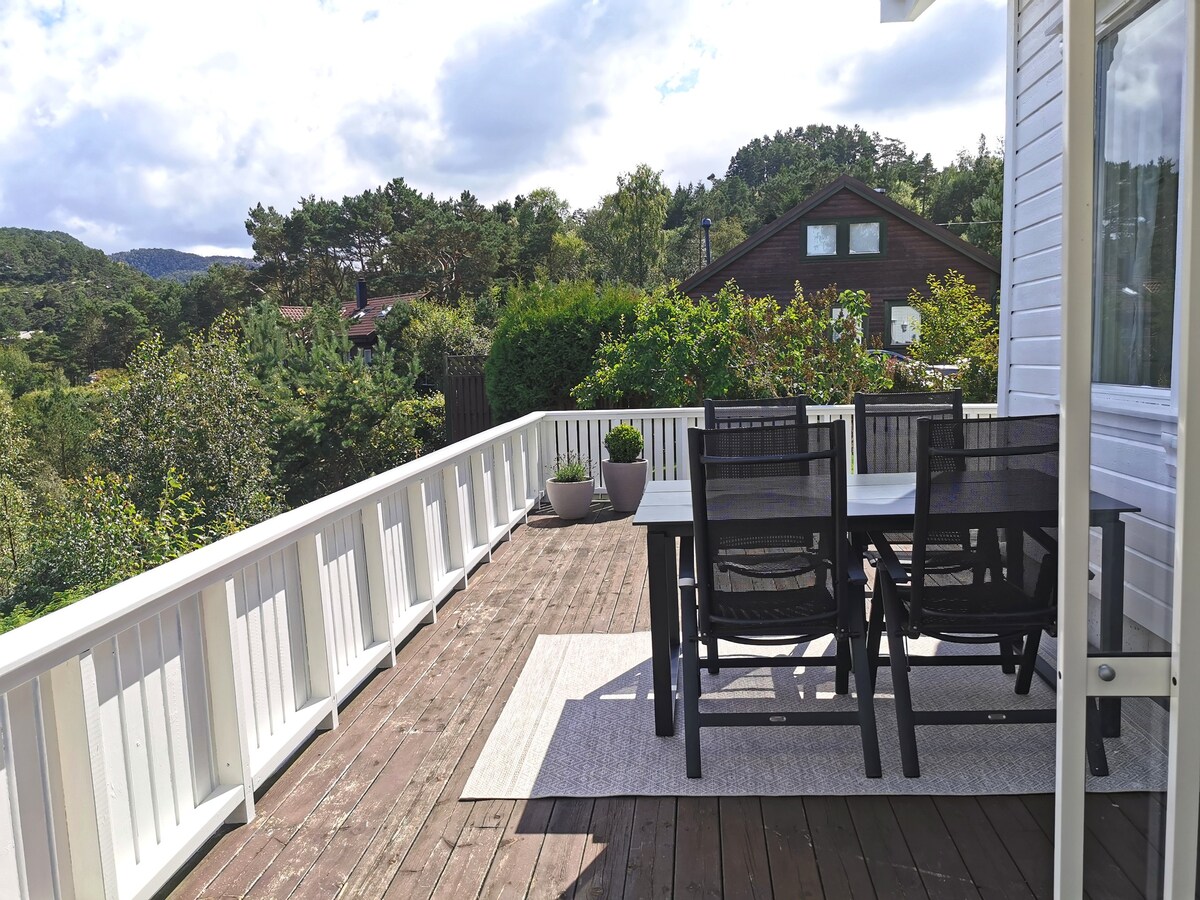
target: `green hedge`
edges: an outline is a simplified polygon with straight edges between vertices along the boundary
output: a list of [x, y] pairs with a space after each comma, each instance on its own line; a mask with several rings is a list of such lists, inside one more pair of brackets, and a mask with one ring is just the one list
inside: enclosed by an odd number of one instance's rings
[[591, 373], [594, 354], [606, 334], [623, 333], [627, 323], [632, 324], [640, 292], [627, 286], [608, 285], [601, 287], [585, 280], [550, 285], [539, 283], [511, 288], [500, 318], [485, 369], [487, 393], [495, 416], [504, 422], [532, 411], [575, 408], [570, 390]]

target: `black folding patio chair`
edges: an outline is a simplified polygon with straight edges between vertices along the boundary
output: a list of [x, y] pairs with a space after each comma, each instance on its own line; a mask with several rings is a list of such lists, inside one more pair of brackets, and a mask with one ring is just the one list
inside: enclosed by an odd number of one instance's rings
[[[916, 472], [917, 423], [920, 418], [939, 420], [959, 420], [963, 418], [962, 389], [943, 391], [891, 393], [856, 393], [854, 399], [855, 451], [855, 471], [860, 474], [897, 473]], [[973, 545], [970, 533], [947, 532], [931, 537], [930, 545], [937, 548], [926, 562], [927, 568], [949, 573], [969, 571], [982, 578], [977, 569], [988, 559]], [[869, 631], [873, 678], [882, 628], [883, 606], [873, 591]], [[889, 533], [888, 540], [901, 563], [907, 567], [910, 559], [911, 534]], [[1002, 668], [1008, 675], [1016, 671], [1012, 649], [1006, 645], [1001, 650]], [[994, 533], [982, 535], [984, 549], [989, 549], [997, 537]], [[877, 563], [876, 555], [865, 552], [872, 565]]]
[[[708, 726], [855, 724], [860, 727], [866, 775], [877, 778], [881, 773], [865, 639], [864, 575], [846, 538], [846, 473], [845, 422], [689, 431], [695, 544], [694, 564], [686, 553], [681, 565], [684, 718], [688, 777], [700, 777], [700, 728]], [[849, 645], [858, 697], [857, 711], [751, 712], [700, 713], [700, 643], [720, 639], [746, 645], [803, 645], [829, 634]], [[836, 657], [801, 657], [725, 656], [724, 667], [801, 666], [837, 666]]]
[[[705, 399], [705, 429], [767, 427], [778, 425], [807, 425], [807, 408], [809, 400], [805, 394], [791, 397], [755, 399], [720, 400]], [[839, 663], [836, 680], [836, 692], [847, 693], [850, 666], [849, 649], [844, 641], [838, 641]], [[706, 646], [706, 663], [710, 674], [719, 674], [720, 662], [717, 642], [714, 638]]]
[[[876, 590], [883, 600], [904, 775], [919, 777], [916, 725], [1054, 722], [1054, 709], [914, 711], [909, 679], [911, 665], [993, 665], [1002, 661], [1003, 648], [1016, 644], [1021, 648], [1015, 688], [1017, 694], [1028, 694], [1042, 632], [1055, 634], [1057, 615], [1055, 588], [1057, 560], [1056, 543], [1047, 531], [1057, 525], [1058, 421], [1056, 415], [970, 420], [918, 420], [916, 432], [916, 501], [910, 566], [903, 567], [886, 535], [871, 535], [879, 555]], [[1027, 549], [1020, 550], [1021, 560], [1004, 560], [998, 545], [991, 550], [996, 555], [978, 578], [948, 571], [936, 565], [941, 534], [975, 531], [980, 534], [996, 534], [1002, 529], [1029, 536], [1035, 552], [1033, 585], [1024, 577]], [[947, 642], [999, 646], [998, 654], [954, 654], [916, 656], [909, 653], [905, 640], [928, 636]]]

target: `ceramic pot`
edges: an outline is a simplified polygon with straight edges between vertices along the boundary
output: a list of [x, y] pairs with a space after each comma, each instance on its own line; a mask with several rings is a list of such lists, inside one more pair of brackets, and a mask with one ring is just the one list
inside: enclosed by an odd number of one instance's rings
[[552, 478], [546, 482], [547, 495], [556, 514], [563, 519], [580, 519], [588, 515], [594, 492], [594, 479], [578, 482], [559, 482]]
[[648, 465], [645, 458], [627, 463], [617, 463], [607, 460], [602, 462], [604, 482], [614, 511], [623, 512], [633, 512], [638, 508], [644, 492], [647, 478]]

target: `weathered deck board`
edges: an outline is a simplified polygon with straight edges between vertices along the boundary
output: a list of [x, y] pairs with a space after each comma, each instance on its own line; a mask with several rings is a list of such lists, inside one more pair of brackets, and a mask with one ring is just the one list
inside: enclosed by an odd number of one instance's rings
[[[1052, 869], [1052, 797], [621, 798], [464, 802], [457, 800], [539, 634], [628, 631], [649, 629], [644, 533], [599, 504], [585, 522], [570, 525], [537, 513], [439, 611], [438, 623], [422, 628], [399, 650], [397, 667], [377, 673], [341, 711], [339, 729], [316, 736], [256, 800], [257, 820], [224, 833], [173, 889], [174, 897], [518, 898], [525, 897], [734, 897], [847, 898], [868, 897], [991, 898], [1050, 897]], [[1155, 882], [1161, 843], [1161, 802], [1154, 796], [1091, 797], [1087, 817], [1091, 897], [1141, 897]]]

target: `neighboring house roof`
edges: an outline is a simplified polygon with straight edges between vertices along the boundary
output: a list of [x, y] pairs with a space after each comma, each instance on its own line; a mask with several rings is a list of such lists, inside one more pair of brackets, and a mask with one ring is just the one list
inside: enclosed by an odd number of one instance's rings
[[[369, 298], [364, 308], [360, 311], [355, 300], [347, 301], [341, 304], [340, 310], [342, 317], [350, 323], [348, 333], [352, 339], [370, 339], [375, 333], [377, 320], [387, 315], [396, 303], [418, 300], [424, 296], [424, 292], [414, 292], [383, 297]], [[300, 322], [309, 311], [310, 307], [295, 305], [280, 305], [279, 310], [284, 319], [294, 322]]]
[[951, 247], [956, 251], [999, 274], [1001, 268], [999, 259], [960, 238], [952, 232], [919, 215], [858, 179], [843, 175], [733, 248], [679, 284], [680, 293], [687, 293], [715, 276], [723, 269], [753, 250], [765, 241], [816, 209], [841, 191], [850, 191], [884, 211]]
[[413, 301], [425, 296], [423, 291], [404, 294], [372, 298], [368, 298], [364, 307], [359, 309], [355, 300], [344, 302], [341, 308], [342, 317], [350, 321], [349, 336], [353, 339], [371, 338], [375, 333], [377, 321], [387, 315], [396, 303]]

